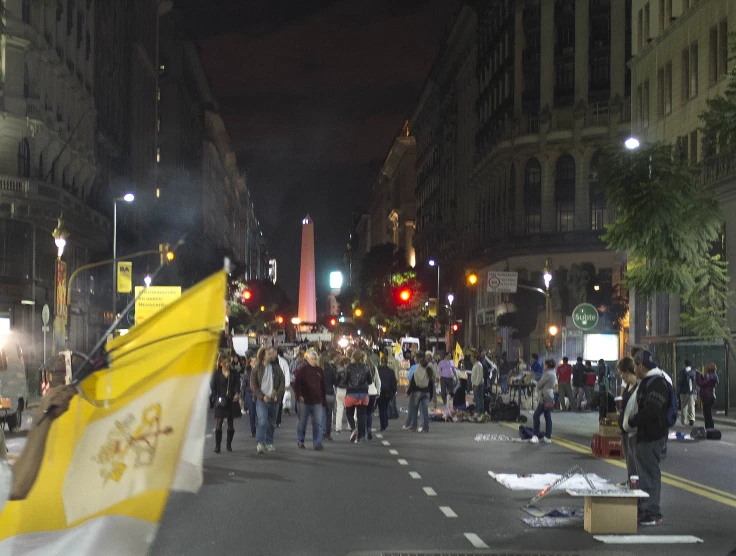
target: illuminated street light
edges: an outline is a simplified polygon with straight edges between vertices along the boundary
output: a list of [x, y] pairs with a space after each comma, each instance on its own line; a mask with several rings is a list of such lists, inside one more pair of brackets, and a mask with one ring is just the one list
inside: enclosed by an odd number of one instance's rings
[[349, 344], [349, 340], [346, 338], [344, 337], [339, 340], [338, 339], [338, 344], [341, 348], [345, 349]]
[[549, 328], [549, 334], [552, 336], [556, 336], [558, 332], [558, 327], [554, 325], [551, 325]]
[[640, 142], [637, 138], [633, 137], [629, 137], [629, 138], [625, 140], [624, 144], [626, 148], [630, 150], [634, 150], [640, 147]]
[[363, 312], [361, 308], [356, 308], [354, 311], [354, 316], [360, 318], [363, 314]]
[[294, 317], [291, 319], [291, 323], [294, 325], [299, 325], [301, 321], [299, 317]]
[[150, 286], [152, 282], [152, 278], [150, 275], [146, 275], [144, 278], [144, 283], [147, 289]]
[[543, 277], [546, 289], [549, 290], [550, 282], [551, 284], [552, 278], [553, 278], [549, 268], [549, 261], [546, 261], [545, 264]]
[[454, 302], [455, 296], [451, 293], [447, 295], [447, 299], [450, 306], [452, 306], [453, 300]]
[[600, 290], [600, 285], [596, 284], [596, 286], [595, 284], [593, 288], [595, 292]]
[[478, 277], [476, 273], [472, 272], [468, 275], [467, 280], [469, 285], [475, 285], [478, 281]]

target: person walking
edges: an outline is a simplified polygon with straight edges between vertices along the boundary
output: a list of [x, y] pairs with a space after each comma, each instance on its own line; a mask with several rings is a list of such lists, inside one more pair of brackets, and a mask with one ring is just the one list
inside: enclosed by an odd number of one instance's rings
[[571, 384], [573, 368], [569, 363], [569, 359], [565, 356], [562, 363], [557, 369], [556, 374], [558, 385], [558, 397], [561, 410], [565, 410], [567, 405], [567, 410], [570, 411], [576, 407], [575, 399], [572, 393], [572, 386]]
[[[285, 357], [283, 349], [280, 347], [276, 349], [278, 364], [283, 374], [285, 383], [284, 394], [287, 392], [291, 393], [291, 376], [292, 374], [289, 363]], [[284, 403], [284, 396], [282, 395], [279, 405], [276, 422], [276, 426], [280, 427], [282, 420], [282, 415], [284, 411], [289, 415], [293, 403], [287, 400], [286, 406]], [[298, 361], [297, 364], [298, 364], [297, 368], [302, 366], [303, 362]], [[287, 397], [293, 400], [293, 396], [289, 396]], [[296, 404], [294, 403], [295, 410], [296, 409]]]
[[369, 402], [368, 388], [372, 381], [371, 371], [366, 361], [367, 357], [365, 352], [361, 350], [355, 350], [352, 355], [351, 360], [346, 370], [346, 383], [347, 381], [345, 404], [348, 422], [351, 428], [350, 442], [366, 442], [365, 419], [365, 412]]
[[333, 440], [331, 436], [333, 416], [336, 398], [335, 394], [336, 376], [336, 368], [333, 361], [334, 357], [334, 353], [325, 351], [320, 358], [320, 366], [323, 370], [325, 390], [326, 404], [324, 415], [324, 421], [323, 425], [324, 431], [323, 439], [329, 441]]
[[583, 387], [587, 403], [587, 410], [594, 410], [594, 393], [597, 375], [595, 371], [592, 367], [592, 364], [590, 360], [586, 360], [584, 368], [584, 382]]
[[279, 404], [284, 394], [285, 385], [284, 376], [278, 363], [276, 350], [272, 347], [261, 347], [257, 354], [257, 363], [251, 375], [251, 390], [256, 400], [257, 428], [256, 434], [257, 440], [257, 453], [261, 455], [264, 451], [275, 452], [274, 441], [274, 434]]
[[381, 387], [379, 396], [377, 402], [379, 412], [380, 430], [382, 431], [386, 430], [388, 426], [390, 405], [391, 401], [395, 395], [397, 388], [397, 383], [394, 372], [387, 364], [387, 356], [384, 352], [381, 356], [381, 364], [378, 368], [378, 374], [380, 379]]
[[343, 418], [345, 411], [345, 403], [347, 383], [347, 367], [350, 362], [349, 358], [343, 356], [336, 360], [335, 397], [335, 432], [340, 435], [342, 431]]
[[[557, 383], [557, 377], [555, 371], [555, 361], [552, 359], [547, 359], [544, 363], [544, 371], [541, 377], [537, 380], [538, 404], [533, 416], [534, 436], [538, 439], [543, 438], [544, 442], [551, 443], [552, 425], [551, 411], [554, 407], [554, 388]], [[545, 432], [543, 436], [540, 430], [540, 418], [543, 413], [545, 420]]]
[[582, 357], [578, 355], [576, 363], [573, 367], [572, 378], [572, 385], [573, 395], [575, 399], [575, 409], [578, 411], [582, 409], [582, 403], [585, 398], [584, 383], [585, 385], [585, 368]]
[[705, 366], [703, 374], [696, 374], [696, 383], [700, 390], [700, 396], [703, 408], [703, 413], [706, 429], [715, 429], [712, 415], [712, 411], [715, 401], [715, 388], [719, 381], [717, 374], [717, 368], [715, 364], [711, 362]]
[[662, 525], [662, 515], [660, 506], [661, 484], [661, 475], [660, 464], [667, 428], [666, 414], [670, 397], [665, 373], [659, 368], [649, 351], [641, 350], [634, 355], [636, 377], [641, 381], [636, 391], [636, 405], [628, 421], [628, 426], [637, 428], [635, 449], [637, 470], [639, 478], [640, 489], [645, 491], [650, 497], [639, 499], [639, 514], [638, 521], [640, 525]]
[[220, 357], [218, 368], [213, 375], [210, 386], [215, 400], [215, 417], [216, 421], [214, 453], [221, 453], [222, 430], [223, 421], [227, 419], [227, 432], [226, 447], [227, 451], [232, 451], [232, 441], [235, 434], [233, 420], [236, 415], [240, 416], [239, 392], [238, 376], [236, 372], [231, 372], [229, 357]]
[[680, 401], [680, 420], [682, 425], [686, 425], [686, 420], [689, 425], [693, 426], [694, 422], [696, 387], [696, 372], [692, 367], [690, 361], [686, 359], [683, 367], [678, 376], [678, 393]]
[[438, 369], [440, 384], [440, 393], [443, 405], [447, 405], [448, 393], [451, 395], [453, 391], [455, 377], [458, 371], [452, 359], [452, 353], [446, 352], [444, 359], [438, 364]]
[[257, 419], [256, 416], [256, 401], [251, 391], [250, 381], [253, 370], [257, 362], [256, 357], [250, 357], [246, 363], [243, 376], [241, 382], [241, 386], [240, 395], [244, 405], [244, 408], [248, 415], [251, 434], [252, 438], [256, 436]]
[[[407, 387], [406, 395], [409, 399], [406, 421], [402, 429], [405, 430], [416, 430], [411, 427], [412, 420], [412, 416], [415, 415], [418, 410], [419, 398], [419, 394], [417, 390], [410, 390], [408, 386]], [[419, 362], [415, 362], [408, 368], [407, 379], [410, 385], [414, 374], [419, 366]]]
[[293, 391], [298, 402], [297, 445], [299, 449], [305, 449], [305, 438], [307, 422], [310, 417], [312, 421], [312, 437], [314, 450], [319, 451], [323, 450], [323, 437], [324, 409], [327, 403], [323, 370], [319, 366], [319, 357], [315, 349], [310, 349], [305, 356], [305, 364], [294, 372]]
[[372, 380], [368, 387], [369, 401], [365, 414], [366, 422], [367, 439], [372, 441], [373, 437], [372, 432], [373, 415], [376, 405], [376, 401], [381, 390], [381, 379], [377, 367], [373, 365], [372, 357], [367, 363], [370, 369]]
[[389, 404], [389, 411], [388, 413], [389, 419], [399, 419], [399, 414], [397, 404], [398, 385], [400, 378], [400, 364], [395, 355], [389, 351], [386, 352], [387, 365], [394, 373], [396, 386], [391, 397]]
[[[415, 399], [415, 403], [413, 411], [409, 416], [410, 417], [409, 430], [415, 430], [418, 432], [429, 432], [429, 420], [428, 405], [435, 392], [435, 379], [426, 359], [421, 358], [412, 376], [407, 392]], [[421, 427], [417, 427], [418, 423], [418, 413], [421, 409], [423, 423]]]
[[544, 369], [537, 353], [533, 353], [531, 357], [532, 361], [531, 362], [531, 370], [534, 374], [534, 379], [538, 381], [541, 379]]
[[484, 413], [484, 391], [483, 368], [480, 362], [478, 353], [474, 351], [471, 351], [470, 356], [472, 366], [471, 377], [471, 385], [474, 396], [475, 412], [476, 419], [479, 419]]
[[508, 381], [510, 372], [510, 367], [507, 356], [506, 352], [503, 352], [499, 360], [499, 374], [500, 378], [501, 390], [502, 394], [507, 394], [509, 391]]
[[625, 458], [627, 473], [626, 481], [619, 486], [630, 487], [630, 477], [637, 475], [636, 458], [636, 437], [637, 431], [635, 427], [631, 427], [628, 423], [630, 417], [635, 410], [636, 400], [636, 389], [638, 384], [638, 380], [636, 376], [634, 360], [630, 357], [626, 356], [617, 363], [616, 369], [619, 377], [622, 383], [621, 394], [620, 412], [618, 421], [621, 434], [622, 446], [622, 450]]

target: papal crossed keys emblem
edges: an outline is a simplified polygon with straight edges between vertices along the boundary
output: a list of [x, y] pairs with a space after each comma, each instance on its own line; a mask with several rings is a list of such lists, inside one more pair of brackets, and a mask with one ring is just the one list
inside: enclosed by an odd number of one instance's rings
[[129, 465], [126, 461], [131, 451], [135, 458], [132, 464], [134, 468], [149, 466], [154, 461], [160, 437], [171, 434], [173, 430], [171, 426], [161, 427], [161, 420], [162, 409], [159, 403], [148, 406], [143, 412], [140, 422], [136, 423], [136, 418], [132, 413], [120, 420], [115, 420], [114, 426], [108, 433], [106, 442], [101, 446], [99, 452], [92, 459], [101, 465], [100, 474], [107, 483], [108, 479], [119, 483]]

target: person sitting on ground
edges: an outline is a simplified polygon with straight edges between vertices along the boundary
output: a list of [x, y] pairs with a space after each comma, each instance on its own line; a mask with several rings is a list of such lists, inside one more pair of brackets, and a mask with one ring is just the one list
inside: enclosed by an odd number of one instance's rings
[[453, 410], [465, 410], [467, 407], [467, 390], [468, 382], [466, 376], [464, 376], [464, 373], [458, 373], [458, 383], [453, 394]]

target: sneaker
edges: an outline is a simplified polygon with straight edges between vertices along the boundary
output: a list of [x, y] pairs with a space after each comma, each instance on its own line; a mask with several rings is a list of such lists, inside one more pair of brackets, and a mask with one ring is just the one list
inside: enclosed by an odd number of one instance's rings
[[531, 443], [534, 444], [538, 444], [539, 442], [539, 440], [537, 436], [532, 436], [530, 440]]
[[266, 445], [266, 450], [269, 452], [274, 452], [275, 450], [275, 448], [273, 444], [270, 444]]
[[690, 421], [689, 424], [690, 427], [692, 427], [696, 424], [695, 423], [694, 421]]
[[356, 442], [358, 433], [357, 430], [358, 429], [356, 429], [352, 431], [350, 438], [350, 442], [352, 443]]
[[652, 516], [647, 515], [643, 515], [638, 519], [638, 524], [642, 526], [657, 526], [663, 524], [663, 518], [656, 518]]
[[315, 451], [322, 451], [324, 450], [323, 445], [319, 444], [320, 445], [315, 445], [314, 448]]
[[547, 437], [544, 437], [543, 440], [546, 443], [552, 443], [552, 439]]
[[403, 425], [402, 428], [402, 430], [412, 430], [412, 427], [409, 425]]
[[419, 433], [423, 432], [424, 428], [423, 430], [423, 427], [418, 427], [417, 430], [417, 432], [421, 432]]
[[305, 449], [305, 445], [302, 443], [297, 443], [298, 448], [301, 449]]
[[263, 454], [265, 450], [265, 446], [261, 443], [258, 443], [257, 446], [257, 453], [259, 454]]
[[373, 436], [371, 432], [368, 432], [367, 436], [368, 440], [372, 440], [373, 438]]

